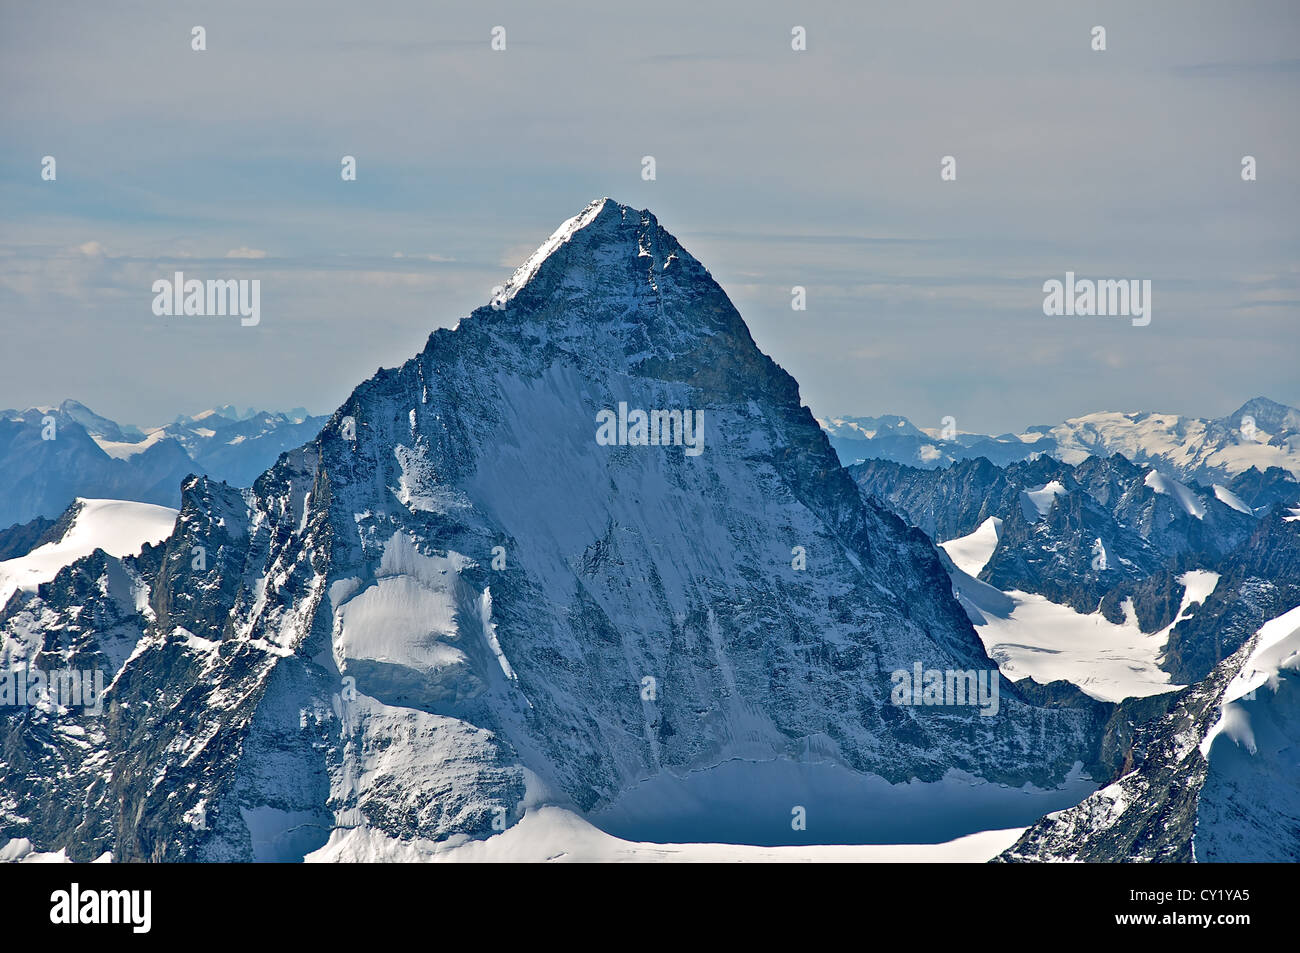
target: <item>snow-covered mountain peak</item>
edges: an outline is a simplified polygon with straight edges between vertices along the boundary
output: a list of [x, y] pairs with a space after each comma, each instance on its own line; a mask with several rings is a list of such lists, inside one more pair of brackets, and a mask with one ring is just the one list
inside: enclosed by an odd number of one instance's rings
[[583, 275], [574, 273], [575, 262], [604, 267], [620, 264], [639, 274], [644, 272], [653, 285], [654, 273], [669, 269], [674, 261], [689, 258], [673, 236], [661, 228], [655, 216], [648, 209], [637, 210], [608, 198], [600, 198], [591, 202], [580, 212], [560, 225], [515, 272], [492, 304], [499, 311], [533, 283], [540, 282], [549, 292], [551, 282], [544, 279], [565, 275], [564, 284], [573, 287], [585, 284]]
[[[1018, 824], [1074, 800], [1079, 770], [1104, 771], [1095, 710], [1042, 707], [998, 679], [928, 539], [858, 493], [786, 372], [761, 352], [723, 289], [650, 214], [603, 200], [566, 224], [523, 269], [512, 295], [431, 336], [423, 353], [362, 383], [309, 443], [283, 455], [244, 492], [202, 476], [185, 482], [180, 514], [165, 548], [131, 561], [152, 612], [112, 613], [125, 652], [106, 702], [129, 717], [70, 789], [83, 799], [97, 764], [110, 764], [132, 791], [95, 796], [96, 835], [84, 850], [127, 858], [300, 859], [333, 837], [380, 837], [393, 844], [486, 837], [519, 821], [534, 779], [548, 802], [590, 815], [622, 837], [682, 819], [700, 825], [701, 839], [786, 840], [789, 806], [816, 796], [827, 837], [870, 838], [895, 821], [835, 807], [864, 801], [863, 788], [921, 781], [941, 805], [953, 771], [997, 797], [1031, 783], [1051, 793], [1052, 803], [1015, 815]], [[15, 642], [40, 610], [93, 621], [85, 600], [109, 568], [86, 562], [45, 594], [16, 603], [0, 627]], [[896, 701], [894, 675], [920, 667], [983, 678], [997, 705]], [[918, 837], [960, 836], [980, 822], [934, 808], [919, 822]], [[45, 848], [63, 828], [0, 820], [0, 831]], [[772, 803], [737, 821], [728, 799], [732, 790], [762, 790]], [[625, 420], [616, 438], [601, 419], [616, 413]], [[629, 420], [648, 417], [641, 438]]]
[[1229, 429], [1240, 427], [1242, 421], [1248, 418], [1253, 421], [1256, 427], [1271, 434], [1289, 434], [1300, 430], [1300, 410], [1261, 396], [1247, 401], [1237, 411], [1217, 421]]
[[592, 201], [579, 213], [561, 224], [514, 273], [505, 288], [503, 297], [507, 300], [514, 297], [531, 279], [546, 260], [559, 248], [573, 238], [575, 234], [595, 220], [610, 202], [609, 198], [601, 198]]
[[[55, 773], [56, 746], [39, 772], [22, 766], [21, 798], [77, 802], [76, 857], [298, 860], [328, 843], [376, 844], [391, 857], [415, 844], [491, 838], [542, 802], [578, 812], [615, 835], [645, 840], [668, 826], [704, 842], [791, 843], [790, 806], [813, 803], [821, 838], [865, 843], [897, 831], [899, 810], [863, 812], [859, 805], [924, 789], [927, 802], [907, 809], [917, 842], [961, 836], [985, 824], [983, 810], [951, 812], [955, 791], [998, 802], [1009, 827], [1075, 802], [1114, 767], [1102, 745], [1105, 711], [1090, 704], [1051, 706], [1003, 681], [967, 618], [930, 540], [857, 491], [786, 372], [760, 350], [724, 290], [649, 213], [602, 200], [563, 226], [521, 272], [511, 295], [432, 335], [421, 354], [362, 383], [307, 443], [284, 454], [245, 491], [202, 476], [185, 481], [179, 515], [165, 546], [115, 564], [89, 559], [0, 615], [0, 635], [28, 656], [50, 649], [27, 636], [39, 619], [51, 647], [80, 619], [86, 646], [103, 643], [112, 678], [104, 702], [123, 714], [92, 753], [75, 752], [83, 771]], [[0, 804], [0, 837], [25, 838], [42, 850], [72, 842], [63, 818], [7, 819]], [[900, 677], [920, 670], [975, 687], [943, 699], [901, 691]], [[0, 723], [0, 749], [29, 743], [27, 722]], [[1041, 804], [1024, 801], [1026, 783], [1044, 792]], [[0, 763], [0, 786], [19, 776]]]
[[[798, 394], [794, 382], [760, 351], [731, 301], [702, 264], [648, 212], [600, 199], [558, 229], [518, 271], [507, 288], [453, 329], [440, 329], [431, 336], [422, 363], [467, 362], [534, 375], [544, 368], [572, 364], [583, 379], [595, 384], [625, 375], [639, 383], [619, 384], [600, 396], [604, 407], [616, 407], [621, 399], [651, 401], [642, 407], [667, 407], [668, 395], [651, 393], [657, 383], [671, 382], [729, 398]], [[671, 406], [699, 409], [698, 395], [675, 394]]]
[[1160, 474], [1156, 469], [1151, 468], [1144, 479], [1144, 485], [1159, 493], [1173, 497], [1181, 508], [1189, 515], [1199, 519], [1204, 519], [1205, 513], [1205, 507], [1190, 488], [1180, 482]]

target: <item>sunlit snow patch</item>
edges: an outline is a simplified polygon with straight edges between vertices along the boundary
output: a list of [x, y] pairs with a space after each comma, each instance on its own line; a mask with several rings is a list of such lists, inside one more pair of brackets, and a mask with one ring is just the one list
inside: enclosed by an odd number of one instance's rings
[[1005, 594], [1014, 603], [1010, 614], [983, 613], [985, 621], [975, 627], [987, 651], [1007, 677], [1015, 681], [1028, 676], [1043, 684], [1064, 679], [1098, 700], [1116, 702], [1128, 697], [1141, 697], [1180, 689], [1157, 664], [1168, 634], [1141, 632], [1130, 606], [1123, 624], [1112, 623], [1099, 613], [1084, 615], [1069, 607], [1050, 602], [1042, 596], [1014, 590]]
[[[38, 852], [27, 838], [12, 838], [0, 848], [0, 863], [72, 863], [66, 853], [66, 848], [51, 852]], [[112, 852], [106, 852], [91, 862], [94, 863], [112, 863]]]
[[1255, 750], [1255, 740], [1248, 711], [1241, 701], [1252, 698], [1260, 688], [1277, 690], [1281, 670], [1300, 670], [1300, 605], [1265, 624], [1258, 632], [1255, 647], [1237, 675], [1224, 691], [1220, 719], [1199, 745], [1202, 755], [1208, 759], [1215, 739], [1221, 732], [1253, 754]]
[[1160, 474], [1152, 469], [1145, 478], [1145, 485], [1159, 493], [1172, 496], [1184, 511], [1198, 519], [1204, 519], [1205, 509], [1203, 504], [1189, 488], [1183, 484]]
[[996, 548], [1002, 528], [1002, 520], [997, 517], [988, 517], [973, 533], [940, 544], [958, 568], [975, 578], [987, 563]]
[[1247, 504], [1238, 496], [1220, 484], [1213, 484], [1213, 490], [1216, 498], [1230, 507], [1238, 511], [1249, 515], [1253, 514], [1251, 507]]
[[1047, 517], [1051, 509], [1056, 496], [1064, 494], [1066, 491], [1061, 481], [1053, 480], [1040, 487], [1022, 491], [1021, 501], [1023, 513], [1026, 519], [1031, 522]]
[[53, 580], [60, 570], [100, 548], [114, 557], [139, 555], [145, 543], [157, 544], [170, 536], [177, 516], [176, 509], [151, 504], [116, 500], [78, 499], [80, 507], [71, 526], [61, 540], [40, 546], [24, 556], [0, 562], [0, 606], [4, 605], [16, 590], [34, 591], [40, 584]]
[[[166, 431], [160, 428], [152, 432], [142, 440], [137, 442], [111, 441], [99, 436], [92, 435], [92, 440], [109, 456], [115, 459], [126, 460], [151, 448], [167, 437]], [[213, 433], [208, 431], [208, 436]]]
[[557, 862], [796, 862], [985, 863], [1017, 841], [1025, 829], [983, 831], [938, 844], [868, 845], [820, 845], [767, 847], [710, 843], [650, 843], [624, 840], [605, 833], [566, 809], [545, 806], [529, 809], [519, 823], [494, 837], [453, 846], [397, 840], [368, 827], [333, 831], [328, 844], [305, 857], [308, 862]]

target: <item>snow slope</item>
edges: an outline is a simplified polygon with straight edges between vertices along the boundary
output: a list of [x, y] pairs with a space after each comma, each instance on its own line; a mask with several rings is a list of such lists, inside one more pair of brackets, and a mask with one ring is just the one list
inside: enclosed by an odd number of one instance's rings
[[1221, 717], [1200, 744], [1202, 753], [1208, 760], [1218, 735], [1224, 734], [1233, 742], [1254, 754], [1257, 747], [1249, 711], [1241, 700], [1255, 701], [1258, 689], [1278, 690], [1283, 671], [1300, 671], [1300, 605], [1285, 614], [1266, 623], [1259, 631], [1251, 654], [1225, 691], [1221, 704]]
[[145, 451], [168, 437], [166, 430], [159, 428], [149, 433], [146, 438], [137, 442], [114, 441], [95, 434], [91, 434], [92, 439], [101, 449], [111, 457], [115, 459], [125, 460]]
[[[27, 838], [12, 838], [0, 848], [0, 863], [72, 863], [65, 849], [49, 852], [37, 851]], [[112, 852], [107, 852], [90, 862], [94, 863], [112, 863]]]
[[1252, 508], [1248, 505], [1238, 496], [1226, 487], [1216, 483], [1213, 486], [1213, 491], [1217, 499], [1236, 510], [1243, 513], [1252, 514], [1253, 512]]
[[1002, 520], [997, 517], [989, 517], [974, 531], [966, 536], [944, 542], [940, 545], [958, 568], [972, 577], [976, 577], [991, 557], [997, 545], [1002, 526]]
[[[1142, 743], [1134, 748], [1131, 770], [1072, 809], [1047, 814], [999, 859], [1018, 861], [1297, 862], [1300, 858], [1300, 760], [1296, 756], [1296, 738], [1300, 736], [1300, 610], [1299, 606], [1264, 624], [1243, 646], [1217, 664], [1209, 676], [1189, 687], [1166, 714], [1142, 728]], [[1192, 579], [1188, 587], [1203, 591], [1207, 580]]]
[[1037, 594], [1010, 591], [1014, 607], [1008, 615], [985, 614], [985, 622], [975, 626], [990, 656], [997, 661], [1004, 674], [1013, 680], [1029, 677], [1042, 684], [1064, 678], [1096, 699], [1115, 702], [1127, 697], [1141, 697], [1176, 690], [1183, 686], [1169, 684], [1170, 676], [1157, 665], [1168, 634], [1142, 632], [1131, 612], [1123, 624], [1111, 623], [1099, 613], [1084, 615], [1067, 606], [1058, 605]]
[[1263, 625], [1246, 660], [1225, 690], [1220, 705], [1220, 716], [1199, 747], [1208, 764], [1197, 808], [1197, 825], [1192, 847], [1198, 861], [1300, 861], [1300, 758], [1296, 755], [1300, 729], [1300, 606]]
[[1052, 480], [1042, 486], [1022, 491], [1022, 506], [1026, 520], [1032, 521], [1047, 517], [1057, 496], [1064, 494], [1067, 490], [1059, 480]]
[[1200, 605], [1215, 591], [1221, 578], [1219, 573], [1206, 570], [1191, 570], [1180, 575], [1176, 580], [1185, 588], [1179, 609], [1171, 623], [1155, 635], [1160, 639], [1162, 650], [1166, 644], [1170, 634], [1179, 623], [1190, 617], [1192, 607]]
[[74, 520], [61, 539], [38, 547], [25, 556], [0, 562], [0, 607], [18, 590], [34, 591], [39, 584], [51, 581], [61, 569], [99, 549], [117, 557], [139, 554], [145, 543], [157, 544], [171, 535], [178, 511], [169, 507], [120, 500], [78, 499], [72, 506], [77, 509]]
[[1205, 507], [1192, 491], [1185, 485], [1171, 478], [1163, 476], [1153, 469], [1148, 473], [1144, 484], [1159, 493], [1165, 494], [1173, 497], [1185, 512], [1198, 519], [1203, 519], [1205, 515]]
[[[948, 569], [954, 590], [989, 654], [1007, 678], [1014, 681], [1029, 677], [1042, 684], [1058, 680], [1068, 681], [1098, 700], [1116, 702], [1128, 697], [1142, 697], [1180, 689], [1158, 665], [1172, 627], [1187, 616], [1191, 607], [1204, 601], [1217, 584], [1219, 575], [1208, 571], [1191, 571], [1178, 577], [1185, 590], [1179, 612], [1169, 627], [1153, 633], [1142, 633], [1129, 603], [1125, 605], [1125, 620], [1117, 625], [1099, 613], [1083, 614], [1038, 595], [1015, 590], [1004, 592], [964, 571], [949, 554], [954, 565]], [[953, 541], [959, 554], [974, 547], [969, 540], [983, 530], [983, 525], [977, 534]]]
[[752, 862], [983, 863], [1014, 843], [1024, 829], [984, 831], [939, 844], [869, 845], [820, 845], [768, 847], [705, 843], [652, 843], [623, 840], [605, 833], [571, 811], [549, 805], [529, 809], [521, 820], [507, 831], [484, 840], [436, 843], [429, 841], [399, 841], [369, 827], [334, 831], [326, 845], [305, 857], [308, 862], [569, 862], [685, 862], [689, 863]]

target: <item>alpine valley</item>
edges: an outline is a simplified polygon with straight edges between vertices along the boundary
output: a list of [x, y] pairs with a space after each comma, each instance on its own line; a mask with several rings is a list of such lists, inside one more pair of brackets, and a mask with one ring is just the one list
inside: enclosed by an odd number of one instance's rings
[[[218, 414], [220, 428], [189, 417], [153, 432], [127, 431], [77, 405], [5, 415], [0, 424], [6, 531], [0, 533], [0, 694], [35, 672], [104, 672], [98, 710], [43, 701], [0, 704], [0, 860], [239, 861], [703, 859], [1300, 860], [1297, 670], [1300, 666], [1300, 413], [1259, 398], [1221, 421], [1107, 413], [1017, 435], [941, 438], [898, 418], [814, 419], [791, 376], [760, 350], [722, 288], [653, 215], [602, 198], [560, 226], [487, 305], [431, 336], [420, 354], [361, 383], [331, 416]], [[897, 674], [919, 669], [993, 688], [996, 706], [897, 698]], [[233, 448], [257, 442], [270, 457], [257, 468]], [[46, 448], [35, 431], [51, 415], [62, 429]]]

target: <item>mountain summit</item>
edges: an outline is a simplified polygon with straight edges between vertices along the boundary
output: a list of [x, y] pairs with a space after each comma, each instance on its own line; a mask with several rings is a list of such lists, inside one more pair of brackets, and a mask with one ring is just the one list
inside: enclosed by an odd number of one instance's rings
[[[1079, 771], [1110, 772], [1100, 749], [1111, 707], [1085, 699], [1039, 708], [996, 674], [927, 538], [857, 492], [787, 373], [760, 351], [724, 291], [653, 215], [602, 199], [568, 221], [516, 272], [503, 293], [450, 330], [436, 330], [420, 355], [361, 384], [310, 443], [285, 455], [246, 492], [198, 476], [187, 481], [173, 536], [137, 557], [88, 556], [0, 616], [7, 661], [110, 667], [103, 643], [133, 638], [137, 648], [109, 673], [105, 718], [85, 717], [85, 736], [60, 733], [55, 717], [0, 718], [1, 750], [37, 751], [48, 764], [0, 764], [0, 788], [51, 810], [0, 813], [0, 834], [85, 859], [109, 850], [119, 859], [278, 859], [416, 856], [502, 831], [538, 804], [560, 805], [622, 836], [768, 843], [944, 839], [979, 829], [1024, 825], [1092, 790]], [[897, 672], [972, 676], [969, 702], [896, 704]], [[699, 454], [678, 439], [692, 429]]]
[[[708, 272], [647, 210], [635, 210], [604, 197], [589, 204], [582, 212], [563, 223], [513, 275], [489, 308], [479, 309], [457, 331], [473, 323], [475, 331], [528, 348], [527, 360], [537, 360], [536, 347], [548, 360], [563, 352], [590, 369], [596, 364], [646, 377], [733, 389], [737, 395], [757, 387], [782, 387], [797, 395], [797, 385], [758, 350], [743, 320]], [[452, 332], [435, 332], [435, 339]]]

